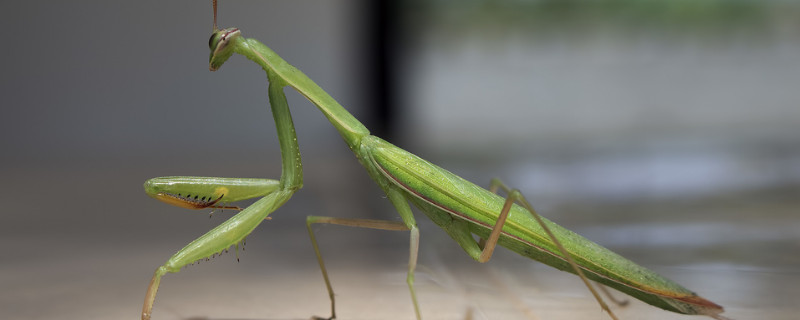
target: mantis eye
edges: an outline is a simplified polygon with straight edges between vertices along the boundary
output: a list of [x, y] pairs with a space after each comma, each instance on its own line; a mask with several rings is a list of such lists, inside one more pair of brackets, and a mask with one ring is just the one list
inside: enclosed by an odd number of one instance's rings
[[216, 39], [219, 34], [218, 30], [217, 32], [212, 33], [212, 34], [209, 40], [209, 49], [213, 50], [214, 48], [214, 44], [216, 43]]

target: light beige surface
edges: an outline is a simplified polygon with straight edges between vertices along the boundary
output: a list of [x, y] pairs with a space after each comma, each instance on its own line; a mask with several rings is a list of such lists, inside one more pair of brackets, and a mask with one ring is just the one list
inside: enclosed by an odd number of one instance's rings
[[[161, 205], [141, 194], [139, 183], [151, 168], [126, 170], [121, 176], [116, 170], [77, 168], [56, 174], [31, 170], [7, 174], [2, 192], [9, 194], [9, 186], [31, 188], [41, 181], [49, 180], [45, 198], [30, 194], [6, 203], [0, 252], [0, 307], [6, 319], [137, 319], [147, 284], [155, 267], [188, 241], [219, 223], [227, 213], [217, 213], [210, 220], [204, 212], [190, 212]], [[331, 202], [317, 189], [326, 184], [310, 177], [306, 188], [251, 236], [238, 264], [233, 252], [164, 277], [154, 309], [155, 319], [306, 319], [313, 315], [328, 315], [328, 299], [303, 225], [304, 216]], [[656, 250], [646, 246], [619, 248], [621, 253], [681, 283], [727, 308], [727, 315], [735, 319], [794, 319], [797, 307], [793, 301], [800, 295], [797, 258], [798, 239], [780, 231], [797, 225], [797, 201], [790, 199], [726, 212], [741, 218], [719, 221], [730, 228], [730, 242], [703, 247], [666, 247]], [[425, 319], [463, 319], [470, 309], [474, 319], [606, 319], [576, 278], [502, 250], [485, 266], [474, 262], [434, 226], [418, 214], [423, 229], [417, 287]], [[407, 234], [324, 226], [317, 228], [337, 294], [339, 319], [413, 319], [413, 313], [405, 283]], [[628, 308], [614, 308], [622, 319], [688, 319], [635, 301]], [[359, 208], [357, 198], [378, 203], [379, 217], [394, 219], [391, 209], [369, 184], [364, 184], [365, 190], [343, 194], [339, 201], [352, 204], [343, 208]], [[569, 222], [571, 227], [608, 240], [610, 235], [589, 230], [579, 222]], [[335, 204], [331, 215], [343, 215]], [[252, 170], [255, 166], [240, 166], [241, 171]], [[357, 186], [365, 182], [357, 178], [352, 183]], [[370, 216], [360, 211], [349, 214]]]

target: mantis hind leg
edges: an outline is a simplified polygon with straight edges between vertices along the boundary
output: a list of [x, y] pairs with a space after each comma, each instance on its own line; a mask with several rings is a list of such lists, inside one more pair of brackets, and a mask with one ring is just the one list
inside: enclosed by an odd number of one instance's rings
[[[506, 201], [495, 225], [490, 235], [485, 241], [480, 241], [483, 245], [483, 251], [480, 257], [484, 262], [491, 258], [492, 253], [497, 244], [504, 223], [509, 213], [513, 203], [517, 203], [527, 210], [557, 246], [564, 257], [589, 290], [600, 305], [602, 309], [606, 311], [612, 319], [618, 319], [592, 285], [581, 269], [575, 262], [572, 256], [563, 246], [525, 198], [518, 189], [511, 189], [498, 179], [492, 179], [489, 191], [496, 193], [500, 189], [507, 193]], [[608, 291], [602, 290], [609, 296]]]
[[416, 318], [421, 320], [421, 314], [414, 286], [414, 273], [416, 268], [419, 245], [419, 231], [407, 201], [402, 194], [392, 189], [387, 189], [387, 196], [394, 205], [400, 214], [404, 222], [366, 219], [352, 219], [314, 216], [309, 216], [306, 223], [310, 238], [324, 279], [331, 303], [331, 316], [327, 318], [313, 317], [316, 320], [331, 320], [336, 318], [335, 305], [335, 297], [329, 277], [314, 233], [310, 225], [321, 223], [364, 228], [394, 231], [410, 231], [410, 242], [408, 272], [406, 281], [409, 287], [411, 297], [414, 307]]

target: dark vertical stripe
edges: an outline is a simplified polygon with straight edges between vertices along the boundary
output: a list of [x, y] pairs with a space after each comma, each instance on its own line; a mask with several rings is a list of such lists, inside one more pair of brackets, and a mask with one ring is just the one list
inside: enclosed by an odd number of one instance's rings
[[366, 125], [373, 134], [387, 140], [392, 141], [394, 130], [394, 114], [397, 102], [395, 95], [395, 83], [393, 65], [397, 57], [395, 47], [397, 39], [396, 25], [398, 18], [397, 1], [388, 0], [384, 1], [363, 0], [365, 8], [364, 35], [365, 46], [364, 63], [368, 66], [366, 79], [364, 85], [364, 94], [369, 95], [366, 101], [370, 119], [365, 120]]

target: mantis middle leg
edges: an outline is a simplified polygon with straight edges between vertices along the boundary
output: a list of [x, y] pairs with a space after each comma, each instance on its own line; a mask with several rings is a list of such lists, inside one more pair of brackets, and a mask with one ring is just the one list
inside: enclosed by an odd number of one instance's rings
[[314, 317], [314, 319], [323, 320], [321, 319], [331, 320], [336, 318], [335, 307], [335, 298], [331, 283], [314, 233], [311, 227], [312, 224], [322, 223], [365, 228], [395, 231], [410, 231], [410, 241], [408, 271], [406, 281], [409, 287], [410, 292], [415, 311], [416, 318], [421, 320], [421, 314], [414, 286], [415, 279], [414, 274], [416, 268], [419, 246], [419, 230], [408, 203], [402, 193], [397, 190], [392, 188], [385, 189], [388, 197], [397, 210], [403, 220], [402, 222], [394, 221], [363, 219], [352, 219], [311, 216], [307, 218], [307, 226], [310, 238], [315, 251], [322, 274], [324, 279], [331, 303], [331, 316], [327, 318]]

